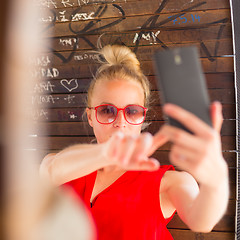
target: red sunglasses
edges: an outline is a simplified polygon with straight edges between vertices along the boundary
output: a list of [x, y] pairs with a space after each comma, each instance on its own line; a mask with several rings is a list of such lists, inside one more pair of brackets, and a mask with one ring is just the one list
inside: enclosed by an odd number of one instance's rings
[[89, 109], [94, 109], [96, 112], [96, 118], [99, 123], [104, 124], [109, 124], [113, 123], [116, 119], [118, 115], [118, 113], [121, 109], [123, 111], [125, 120], [130, 124], [134, 125], [138, 125], [144, 122], [146, 115], [147, 108], [144, 107], [139, 105], [128, 105], [124, 108], [117, 108], [116, 106], [109, 104], [104, 104], [94, 107], [89, 107]]

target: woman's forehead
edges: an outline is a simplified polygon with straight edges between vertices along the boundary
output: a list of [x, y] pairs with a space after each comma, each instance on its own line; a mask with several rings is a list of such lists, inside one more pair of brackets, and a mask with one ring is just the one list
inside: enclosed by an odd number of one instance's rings
[[100, 81], [95, 85], [92, 97], [92, 102], [95, 103], [99, 104], [102, 102], [106, 102], [114, 104], [118, 103], [139, 104], [144, 104], [144, 93], [141, 84], [135, 81], [120, 80], [106, 81], [102, 80], [104, 81]]

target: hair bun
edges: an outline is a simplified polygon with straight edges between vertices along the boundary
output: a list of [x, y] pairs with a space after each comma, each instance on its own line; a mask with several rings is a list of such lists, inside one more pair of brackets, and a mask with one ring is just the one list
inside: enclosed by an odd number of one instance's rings
[[128, 47], [120, 45], [105, 45], [99, 52], [99, 56], [98, 60], [103, 65], [99, 68], [98, 73], [99, 73], [109, 67], [116, 65], [123, 65], [125, 66], [131, 70], [133, 70], [137, 73], [141, 72], [140, 65], [140, 64], [135, 54]]

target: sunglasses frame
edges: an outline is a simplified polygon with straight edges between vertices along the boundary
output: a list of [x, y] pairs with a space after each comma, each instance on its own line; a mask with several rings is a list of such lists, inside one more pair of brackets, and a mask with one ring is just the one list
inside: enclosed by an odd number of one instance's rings
[[[119, 111], [122, 110], [123, 112], [124, 118], [129, 124], [134, 125], [138, 125], [142, 124], [145, 120], [146, 116], [146, 113], [148, 109], [140, 105], [134, 104], [127, 105], [127, 106], [123, 108], [119, 108], [112, 104], [101, 104], [103, 105], [99, 105], [95, 107], [89, 107], [89, 109], [91, 109], [95, 110], [95, 116], [98, 123], [106, 125], [108, 124], [112, 124], [117, 118]], [[102, 106], [111, 106], [116, 108], [117, 109], [117, 113], [115, 118], [112, 122], [108, 123], [103, 123], [98, 120], [97, 113], [97, 109]], [[144, 117], [142, 122], [141, 123], [133, 124], [135, 123], [130, 123], [127, 119], [125, 115], [125, 109], [130, 106], [137, 106], [143, 108], [144, 112]]]

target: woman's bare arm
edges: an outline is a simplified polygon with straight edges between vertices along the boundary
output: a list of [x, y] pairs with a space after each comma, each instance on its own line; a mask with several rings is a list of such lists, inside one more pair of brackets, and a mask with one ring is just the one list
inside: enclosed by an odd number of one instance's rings
[[64, 183], [72, 180], [86, 175], [96, 170], [107, 166], [108, 164], [105, 157], [103, 153], [103, 145], [99, 144], [78, 144], [67, 148], [55, 154], [52, 153], [47, 155], [43, 160], [40, 166], [40, 175], [45, 178], [47, 178], [55, 185], [60, 185]]
[[221, 104], [216, 102], [211, 105], [211, 112], [213, 128], [209, 126], [192, 114], [177, 106], [171, 105], [166, 106], [165, 111], [169, 116], [174, 118], [179, 121], [193, 132], [192, 134], [175, 127], [166, 125], [159, 131], [164, 135], [173, 143], [169, 157], [171, 162], [185, 172], [168, 174], [172, 177], [168, 177], [168, 193], [169, 199], [177, 210], [183, 221], [194, 231], [203, 232], [207, 232], [211, 230], [224, 214], [228, 203], [229, 193], [228, 167], [222, 155], [220, 131], [222, 122]]
[[140, 134], [139, 136], [133, 136], [125, 135], [120, 132], [116, 132], [107, 142], [99, 144], [78, 144], [65, 149], [56, 154], [48, 154], [43, 160], [40, 167], [40, 175], [50, 180], [55, 185], [60, 185], [64, 183], [83, 176], [102, 168], [109, 166], [118, 166], [123, 169], [130, 170], [145, 170], [152, 171], [159, 168], [159, 164], [155, 159], [148, 157], [153, 150], [153, 146], [158, 146], [165, 143], [165, 139], [155, 143], [155, 139], [151, 134], [147, 133]]
[[224, 214], [226, 210], [229, 196], [229, 189], [228, 185], [227, 176], [222, 176], [223, 178], [219, 185], [214, 188], [208, 186], [200, 185], [200, 188], [193, 177], [189, 174], [185, 172], [173, 172], [171, 171], [166, 173], [165, 180], [168, 186], [167, 193], [168, 198], [177, 211], [179, 216], [192, 231], [199, 232], [210, 232], [216, 224], [221, 219]]

